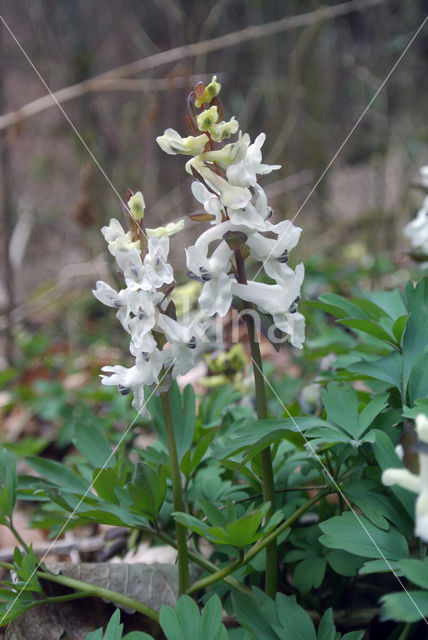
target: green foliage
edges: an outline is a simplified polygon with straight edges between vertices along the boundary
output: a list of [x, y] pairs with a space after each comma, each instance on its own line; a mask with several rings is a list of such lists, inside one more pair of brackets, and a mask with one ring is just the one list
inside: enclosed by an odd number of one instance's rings
[[123, 636], [123, 624], [120, 623], [120, 613], [118, 608], [111, 617], [103, 635], [103, 629], [98, 629], [95, 631], [90, 633], [86, 636], [86, 640], [153, 640], [151, 635], [141, 632], [130, 632]]

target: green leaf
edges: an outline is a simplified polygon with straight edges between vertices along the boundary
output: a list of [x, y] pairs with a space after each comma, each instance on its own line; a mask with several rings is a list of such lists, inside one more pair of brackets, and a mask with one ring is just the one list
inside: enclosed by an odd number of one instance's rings
[[116, 471], [112, 468], [97, 468], [93, 470], [92, 481], [92, 485], [98, 495], [101, 499], [116, 504], [120, 504], [115, 493], [115, 487], [118, 486], [118, 480]]
[[428, 370], [428, 350], [427, 350], [415, 359], [408, 381], [408, 396], [410, 404], [413, 404], [417, 399], [426, 398], [428, 395], [428, 377], [426, 373]]
[[327, 293], [321, 295], [319, 299], [321, 302], [336, 308], [340, 309], [340, 314], [336, 314], [339, 318], [347, 316], [357, 318], [365, 318], [366, 314], [358, 306], [358, 305], [345, 298], [333, 293]]
[[203, 458], [215, 434], [215, 429], [211, 429], [209, 433], [199, 440], [198, 444], [194, 448], [190, 448], [184, 455], [181, 461], [180, 468], [183, 473], [188, 477], [194, 472]]
[[343, 428], [346, 432], [354, 438], [358, 438], [358, 397], [356, 391], [349, 383], [335, 382], [331, 382], [321, 393], [328, 420]]
[[367, 518], [371, 520], [377, 527], [387, 530], [392, 522], [399, 528], [405, 528], [408, 523], [399, 512], [392, 501], [388, 496], [373, 490], [373, 482], [362, 480], [357, 482], [352, 482], [345, 487], [344, 492], [363, 512]]
[[325, 611], [322, 617], [319, 624], [317, 632], [317, 636], [318, 640], [335, 640], [336, 633], [333, 616], [333, 612], [331, 608], [330, 608]]
[[209, 501], [204, 499], [198, 499], [198, 504], [202, 509], [207, 517], [208, 520], [211, 525], [223, 527], [226, 526], [227, 522], [226, 518], [218, 508]]
[[[221, 601], [217, 594], [209, 599], [204, 608], [201, 615], [200, 632], [200, 640], [216, 640], [216, 638], [221, 638], [220, 634], [222, 630], [225, 629], [222, 623], [222, 608]], [[226, 633], [225, 638], [228, 637]]]
[[428, 559], [423, 560], [413, 559], [402, 560], [399, 564], [399, 567], [407, 578], [416, 585], [423, 588], [428, 589]]
[[152, 520], [156, 520], [160, 508], [165, 498], [167, 485], [166, 480], [167, 473], [165, 466], [161, 465], [155, 470], [149, 465], [143, 462], [137, 464], [133, 481], [128, 486], [129, 492], [134, 502], [134, 506], [136, 510]]
[[403, 334], [407, 324], [408, 319], [409, 315], [403, 315], [396, 319], [393, 326], [392, 331], [398, 345], [401, 345]]
[[323, 580], [327, 564], [326, 560], [313, 553], [309, 553], [303, 561], [298, 564], [293, 575], [295, 584], [301, 593], [305, 594], [312, 588], [319, 588]]
[[183, 630], [186, 640], [199, 640], [200, 634], [200, 611], [195, 601], [190, 596], [184, 595], [178, 599], [175, 610], [178, 622]]
[[304, 609], [297, 604], [295, 596], [289, 596], [279, 593], [276, 598], [276, 609], [279, 620], [279, 624], [272, 623], [273, 629], [278, 633], [279, 638], [288, 636], [294, 640], [316, 640], [315, 628], [309, 616]]
[[415, 622], [423, 618], [428, 616], [428, 591], [408, 591], [389, 594], [381, 597], [382, 607], [381, 620], [392, 620], [406, 622]]
[[100, 429], [92, 424], [90, 428], [79, 424], [75, 428], [75, 436], [73, 439], [73, 443], [80, 452], [93, 467], [97, 468], [110, 467], [114, 466], [115, 460], [112, 454], [112, 448], [104, 435]]
[[267, 503], [255, 511], [242, 517], [227, 525], [226, 528], [229, 544], [238, 547], [243, 547], [256, 541], [262, 534], [258, 534], [257, 532], [265, 515], [269, 508], [269, 504]]
[[379, 359], [367, 361], [363, 361], [349, 365], [348, 370], [350, 372], [362, 375], [379, 380], [397, 388], [401, 390], [401, 379], [402, 359], [400, 354], [394, 351], [390, 354]]
[[406, 540], [396, 529], [392, 528], [388, 531], [381, 530], [363, 516], [357, 516], [353, 513], [345, 512], [340, 516], [336, 516], [321, 523], [320, 527], [324, 534], [320, 538], [320, 542], [330, 548], [341, 549], [362, 557], [369, 558], [385, 557], [394, 560], [408, 558], [408, 548]]
[[366, 405], [359, 415], [358, 420], [358, 438], [366, 431], [376, 417], [387, 405], [388, 393], [384, 393], [376, 396]]
[[89, 484], [76, 474], [62, 464], [55, 461], [33, 456], [26, 458], [28, 465], [45, 479], [64, 490], [81, 495], [87, 493], [89, 488]]
[[0, 524], [6, 524], [5, 518], [11, 519], [16, 499], [17, 480], [16, 467], [16, 458], [14, 454], [5, 449], [0, 449]]
[[337, 574], [348, 577], [355, 576], [363, 563], [360, 557], [356, 556], [353, 554], [340, 549], [335, 549], [328, 552], [326, 556], [326, 560], [331, 567]]
[[428, 277], [421, 277], [415, 288], [411, 282], [406, 287], [407, 306], [410, 314], [403, 337], [403, 387], [406, 391], [410, 375], [417, 359], [428, 347]]
[[389, 333], [379, 324], [369, 320], [357, 318], [347, 318], [337, 321], [339, 323], [375, 337], [385, 342], [389, 345], [395, 345], [394, 336]]

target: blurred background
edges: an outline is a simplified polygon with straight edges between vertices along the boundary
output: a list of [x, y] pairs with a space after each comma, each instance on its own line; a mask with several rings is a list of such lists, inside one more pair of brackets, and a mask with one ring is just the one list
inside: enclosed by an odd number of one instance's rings
[[[265, 131], [264, 161], [283, 165], [263, 181], [277, 220], [295, 215], [304, 232], [292, 260], [308, 263], [308, 297], [328, 288], [350, 289], [350, 280], [372, 287], [382, 275], [390, 286], [404, 282], [411, 267], [401, 227], [414, 216], [422, 201], [422, 193], [410, 188], [420, 166], [428, 163], [427, 26], [420, 32], [316, 189], [312, 189], [425, 18], [422, 1], [362, 0], [341, 3], [312, 0], [222, 0], [202, 3], [196, 0], [40, 0], [36, 2], [2, 1], [2, 17], [56, 97], [109, 179], [101, 171], [82, 144], [4, 24], [0, 23], [1, 260], [0, 315], [2, 369], [22, 352], [22, 339], [52, 329], [51, 336], [72, 346], [85, 344], [83, 321], [89, 333], [88, 343], [97, 338], [97, 325], [88, 324], [104, 311], [90, 296], [96, 279], [112, 277], [100, 227], [113, 216], [121, 218], [119, 196], [124, 197], [128, 188], [145, 192], [147, 226], [156, 226], [197, 210], [182, 157], [164, 156], [154, 139], [170, 126], [183, 134], [187, 95], [197, 80], [209, 81], [215, 73], [223, 86], [221, 94], [226, 120], [234, 114], [252, 138]], [[180, 248], [202, 231], [196, 223], [188, 228]], [[182, 251], [172, 257], [176, 267], [184, 266]], [[324, 283], [328, 272], [334, 272], [334, 285]], [[356, 275], [350, 276], [349, 264], [356, 265]]]

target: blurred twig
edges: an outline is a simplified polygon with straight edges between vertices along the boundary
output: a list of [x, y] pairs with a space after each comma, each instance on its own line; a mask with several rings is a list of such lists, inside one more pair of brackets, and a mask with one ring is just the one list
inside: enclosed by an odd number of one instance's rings
[[[311, 12], [294, 16], [289, 16], [277, 21], [260, 25], [252, 26], [215, 38], [201, 42], [181, 46], [143, 58], [103, 73], [95, 77], [62, 89], [33, 101], [14, 111], [0, 116], [0, 130], [13, 126], [53, 106], [58, 102], [63, 103], [74, 99], [87, 93], [104, 89], [110, 84], [121, 78], [125, 78], [170, 63], [187, 58], [202, 55], [253, 40], [309, 25], [327, 19], [332, 19], [352, 12], [366, 9], [383, 3], [387, 0], [353, 0], [335, 6], [323, 7]], [[1, 20], [6, 24], [0, 15]]]

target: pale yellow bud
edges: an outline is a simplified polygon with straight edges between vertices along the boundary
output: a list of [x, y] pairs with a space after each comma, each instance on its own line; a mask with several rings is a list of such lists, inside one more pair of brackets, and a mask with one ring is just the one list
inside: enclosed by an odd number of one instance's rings
[[145, 207], [145, 203], [143, 195], [141, 191], [138, 191], [129, 199], [128, 204], [130, 210], [135, 220], [140, 220], [144, 217]]

